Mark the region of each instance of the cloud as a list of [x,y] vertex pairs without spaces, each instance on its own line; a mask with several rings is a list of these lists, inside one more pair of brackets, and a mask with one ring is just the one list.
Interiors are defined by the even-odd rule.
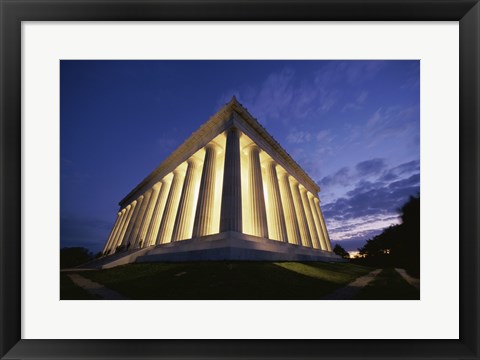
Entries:
[[381,119],[382,118],[381,113],[382,109],[380,107],[367,121],[367,128],[370,128],[375,126]]
[[[386,216],[382,218],[371,216],[368,216],[345,222],[327,221],[327,226],[331,240],[338,242],[343,246],[342,244],[355,243],[355,246],[362,244],[367,240],[382,232],[386,228],[392,225],[400,223],[398,216]],[[352,251],[352,248],[347,249]]]
[[366,91],[362,91],[357,98],[356,101],[359,104],[363,104],[367,98],[368,96],[368,92]]
[[331,131],[327,130],[322,130],[316,134],[316,140],[323,143],[326,142],[328,143],[332,141],[333,139],[331,136]]
[[[284,68],[270,74],[255,86],[246,85],[224,92],[221,96],[217,105],[222,106],[231,99],[233,94],[263,125],[275,121],[280,121],[285,125],[293,121],[303,121],[310,120],[317,121],[339,104],[339,100],[350,94],[345,94],[345,83],[357,85],[375,76],[383,66],[383,61],[328,61],[319,63],[318,69],[314,71],[310,79],[300,80],[301,76],[296,76],[295,71],[289,68]],[[368,97],[368,92],[364,90],[357,93],[352,103],[356,106],[361,106]]]
[[366,91],[362,91],[356,98],[353,102],[350,102],[345,105],[342,110],[342,112],[344,112],[350,110],[358,110],[362,108],[362,103],[363,105],[368,96],[368,92]]
[[415,196],[419,193],[420,187],[414,184],[416,180],[412,178],[403,184],[397,183],[392,186],[385,184],[375,188],[375,184],[366,190],[359,186],[345,196],[338,199],[331,203],[324,204],[322,208],[331,239],[339,241],[353,240],[357,243],[367,240],[380,233],[386,228],[394,224],[400,223],[399,210],[406,202],[410,196]]
[[385,160],[380,158],[376,158],[364,161],[363,161],[359,163],[355,166],[357,171],[360,176],[365,176],[374,174],[378,174],[380,172],[386,167]]
[[341,185],[346,186],[351,183],[350,182],[351,180],[350,171],[348,167],[343,167],[333,175],[329,175],[325,177],[320,180],[319,184],[322,188],[324,186],[326,187],[336,185]]
[[333,174],[324,177],[317,183],[322,187],[328,187],[340,185],[345,187],[352,184],[360,179],[381,173],[387,166],[384,159],[380,158],[375,158],[359,162],[355,166],[355,172],[351,172],[350,167],[343,167]]
[[308,142],[311,140],[311,134],[307,132],[301,131],[295,131],[297,132],[292,132],[288,134],[286,138],[287,142],[297,144]]
[[371,215],[383,215],[395,213],[408,199],[409,197],[418,193],[420,189],[418,185],[398,186],[391,187],[382,183],[377,183],[366,190],[360,185],[347,193],[346,197],[342,197],[324,207],[326,216],[339,220],[351,219]]
[[380,179],[382,181],[391,181],[396,179],[400,176],[403,175],[407,175],[416,172],[420,171],[420,161],[418,160],[412,160],[412,161],[404,163],[388,170],[384,172],[384,173]]
[[397,181],[394,182],[389,184],[389,189],[396,189],[410,187],[414,186],[420,183],[420,174],[415,174],[409,177],[409,178]]
[[[375,111],[366,122],[366,126],[362,129],[365,138],[369,140],[368,147],[372,147],[379,142],[385,139],[397,139],[408,134],[413,137],[417,136],[419,129],[419,105],[403,107],[399,106],[392,106],[385,109],[384,108],[380,108]],[[360,129],[356,128],[357,135]]]
[[376,75],[385,65],[385,61],[349,61],[345,63],[345,67],[344,71],[347,82],[351,84],[356,84],[364,82],[370,79]]
[[[350,240],[355,246],[378,234],[390,225],[400,223],[399,210],[408,200],[410,196],[417,196],[420,192],[419,160],[410,161],[387,169],[385,159],[375,158],[357,163],[353,173],[348,167],[344,167],[333,174],[325,177],[319,183],[325,187],[343,186],[348,188],[344,195],[339,197],[328,203],[322,203],[322,208],[330,235],[331,239],[341,242]],[[352,245],[347,250],[354,250]]]

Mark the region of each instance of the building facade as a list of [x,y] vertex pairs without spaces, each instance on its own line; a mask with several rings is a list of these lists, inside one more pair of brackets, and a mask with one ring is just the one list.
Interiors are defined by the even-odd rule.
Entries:
[[[130,260],[138,261],[199,260],[335,260],[318,195],[319,187],[264,128],[249,113],[236,99],[232,100],[207,121],[120,202],[120,208],[112,230],[103,250],[104,256],[122,252],[139,254]],[[146,249],[140,254],[137,249]]]

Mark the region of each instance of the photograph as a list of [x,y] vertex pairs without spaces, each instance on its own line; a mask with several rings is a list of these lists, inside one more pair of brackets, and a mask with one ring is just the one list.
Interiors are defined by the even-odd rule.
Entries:
[[420,300],[420,60],[60,60],[60,300]]
[[1,300],[0,359],[312,359],[480,359],[479,314],[480,101],[480,0],[278,1],[102,1],[0,0],[1,17],[0,164],[0,224]]

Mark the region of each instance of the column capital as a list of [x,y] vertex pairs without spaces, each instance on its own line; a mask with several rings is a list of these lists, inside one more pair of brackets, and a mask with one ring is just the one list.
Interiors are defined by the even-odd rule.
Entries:
[[174,176],[177,175],[185,175],[186,171],[186,167],[181,165],[179,166],[172,172]]
[[293,186],[298,187],[300,186],[300,184],[297,179],[296,179],[292,176],[290,176],[288,177],[289,181]]
[[210,150],[214,151],[216,154],[220,152],[222,150],[221,146],[216,143],[212,141],[208,143],[204,146],[205,151]]
[[164,177],[160,182],[162,183],[162,185],[170,184],[172,181],[173,177],[173,173],[170,173]]
[[162,183],[163,182],[159,181],[153,185],[151,189],[152,191],[156,191],[159,190],[162,185]]
[[288,179],[290,175],[289,174],[287,171],[280,166],[277,166],[277,171],[278,177],[282,179],[286,178]]
[[227,135],[224,166],[223,183],[221,207],[220,222],[220,232],[231,231],[242,232],[242,209],[241,186],[241,171],[240,148],[240,131],[234,125],[226,130]]
[[247,155],[253,151],[258,151],[256,152],[260,153],[261,149],[257,144],[252,142],[244,147],[243,147],[242,151],[246,153],[244,154],[248,154]]
[[262,164],[270,166],[276,166],[278,164],[273,158],[269,157],[268,157],[262,161]]
[[241,132],[240,131],[236,124],[235,123],[231,123],[233,124],[228,128],[226,130],[227,133],[233,133],[237,134]]
[[191,157],[187,160],[187,164],[189,168],[190,167],[194,169],[201,165],[201,161],[200,160],[195,158],[196,157]]

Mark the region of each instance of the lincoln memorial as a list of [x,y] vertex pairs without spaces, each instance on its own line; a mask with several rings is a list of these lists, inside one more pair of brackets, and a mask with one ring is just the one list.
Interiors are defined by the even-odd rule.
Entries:
[[208,260],[337,261],[341,260],[333,252],[318,196],[319,187],[265,129],[234,97],[195,132],[160,165],[121,200],[115,223],[103,250],[103,254],[109,258],[119,259],[116,264],[132,262]]

